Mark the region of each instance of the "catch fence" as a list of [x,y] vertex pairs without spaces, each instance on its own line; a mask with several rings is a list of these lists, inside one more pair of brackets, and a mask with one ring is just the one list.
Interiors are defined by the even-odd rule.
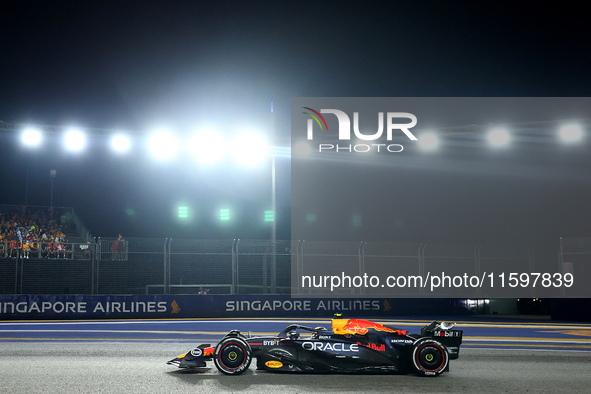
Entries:
[[[291,282],[293,275],[309,275],[319,267],[337,265],[345,271],[371,275],[388,272],[404,275],[422,275],[446,267],[446,273],[476,275],[486,272],[559,272],[574,266],[576,270],[587,270],[591,265],[591,238],[586,245],[583,241],[561,241],[562,255],[551,248],[545,250],[520,247],[408,243],[290,241],[278,240],[275,245],[269,240],[241,240],[237,239],[209,240],[160,238],[128,238],[114,247],[117,238],[98,238],[86,243],[66,244],[66,258],[37,252],[26,258],[21,252],[11,257],[5,244],[0,254],[0,294],[287,294],[292,293]],[[421,295],[424,289],[392,289],[392,295],[405,296]],[[365,288],[338,289],[333,295],[368,294]],[[294,288],[293,293],[315,295],[315,289]],[[557,290],[547,296],[561,296],[561,290]],[[505,297],[511,297],[511,289],[507,289]],[[574,245],[583,245],[578,253]]]

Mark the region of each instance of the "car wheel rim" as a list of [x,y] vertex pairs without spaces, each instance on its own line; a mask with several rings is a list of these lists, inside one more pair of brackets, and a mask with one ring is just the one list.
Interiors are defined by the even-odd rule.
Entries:
[[246,353],[244,348],[239,344],[231,343],[226,345],[221,349],[220,354],[220,360],[224,367],[231,369],[235,369],[242,365],[246,358]]
[[422,368],[427,371],[434,371],[440,368],[445,362],[445,357],[442,350],[438,346],[432,345],[425,345],[419,349],[417,355],[417,360]]

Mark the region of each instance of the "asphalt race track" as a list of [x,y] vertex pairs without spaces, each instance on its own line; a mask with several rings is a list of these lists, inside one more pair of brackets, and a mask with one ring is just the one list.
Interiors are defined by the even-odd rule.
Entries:
[[[412,375],[289,375],[255,371],[253,365],[251,370],[240,376],[226,376],[218,373],[213,365],[198,372],[184,372],[164,363],[206,339],[212,344],[231,328],[253,333],[275,333],[292,321],[283,319],[233,320],[205,320],[16,322],[0,322],[0,393],[70,393],[74,392],[137,393],[199,392],[282,393],[327,392],[399,392],[422,393],[445,392],[486,393],[491,392],[570,393],[589,392],[591,356],[591,325],[544,322],[481,322],[475,321],[457,322],[465,336],[459,359],[451,362],[451,372],[436,378],[423,378]],[[402,320],[392,321],[380,319],[379,321],[416,332],[426,320]],[[324,319],[298,319],[298,323],[329,326],[329,321]]]

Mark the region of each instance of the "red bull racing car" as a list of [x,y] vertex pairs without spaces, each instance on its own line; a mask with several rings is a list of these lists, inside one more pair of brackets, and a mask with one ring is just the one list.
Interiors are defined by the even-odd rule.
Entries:
[[459,330],[452,330],[454,324],[434,321],[430,324],[423,327],[420,334],[410,334],[406,331],[366,320],[334,318],[330,330],[323,327],[312,328],[296,324],[288,326],[276,336],[264,337],[248,337],[235,330],[227,334],[214,348],[205,343],[171,360],[167,364],[183,368],[199,368],[206,367],[206,362],[212,360],[219,371],[228,375],[238,375],[249,369],[252,359],[256,358],[256,369],[274,372],[327,373],[363,373],[390,372],[403,373],[414,372],[423,376],[436,376],[449,370],[449,360],[458,358],[463,332]]

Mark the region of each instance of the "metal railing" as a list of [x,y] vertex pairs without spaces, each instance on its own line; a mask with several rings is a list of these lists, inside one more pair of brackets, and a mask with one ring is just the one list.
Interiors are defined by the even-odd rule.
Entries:
[[13,247],[10,241],[0,241],[0,259],[43,259],[86,260],[91,260],[94,252],[94,244],[90,242],[84,243],[69,243],[67,242],[58,244],[46,242],[34,242],[23,245],[23,242],[15,242]]
[[[113,251],[113,243],[117,238],[100,238],[87,243],[67,244],[68,259],[50,255],[41,250],[29,255],[27,260],[22,252],[10,258],[4,243],[4,254],[0,249],[0,294],[58,294],[65,293],[88,294],[198,294],[206,290],[209,294],[268,294],[291,293],[292,276],[308,275],[318,267],[335,264],[349,272],[372,275],[381,272],[395,272],[399,275],[422,275],[448,265],[454,271],[475,275],[491,271],[522,272],[557,272],[569,252],[563,242],[562,261],[557,250],[544,250],[521,247],[411,243],[345,242],[294,241],[278,240],[274,246],[270,240],[206,240],[159,238],[128,238]],[[344,294],[366,294],[364,288],[340,290]],[[581,258],[591,261],[591,239],[588,253],[583,253]],[[313,289],[297,289],[293,291],[313,295]],[[586,269],[581,262],[575,265],[576,270]],[[273,260],[273,248],[277,254]]]

